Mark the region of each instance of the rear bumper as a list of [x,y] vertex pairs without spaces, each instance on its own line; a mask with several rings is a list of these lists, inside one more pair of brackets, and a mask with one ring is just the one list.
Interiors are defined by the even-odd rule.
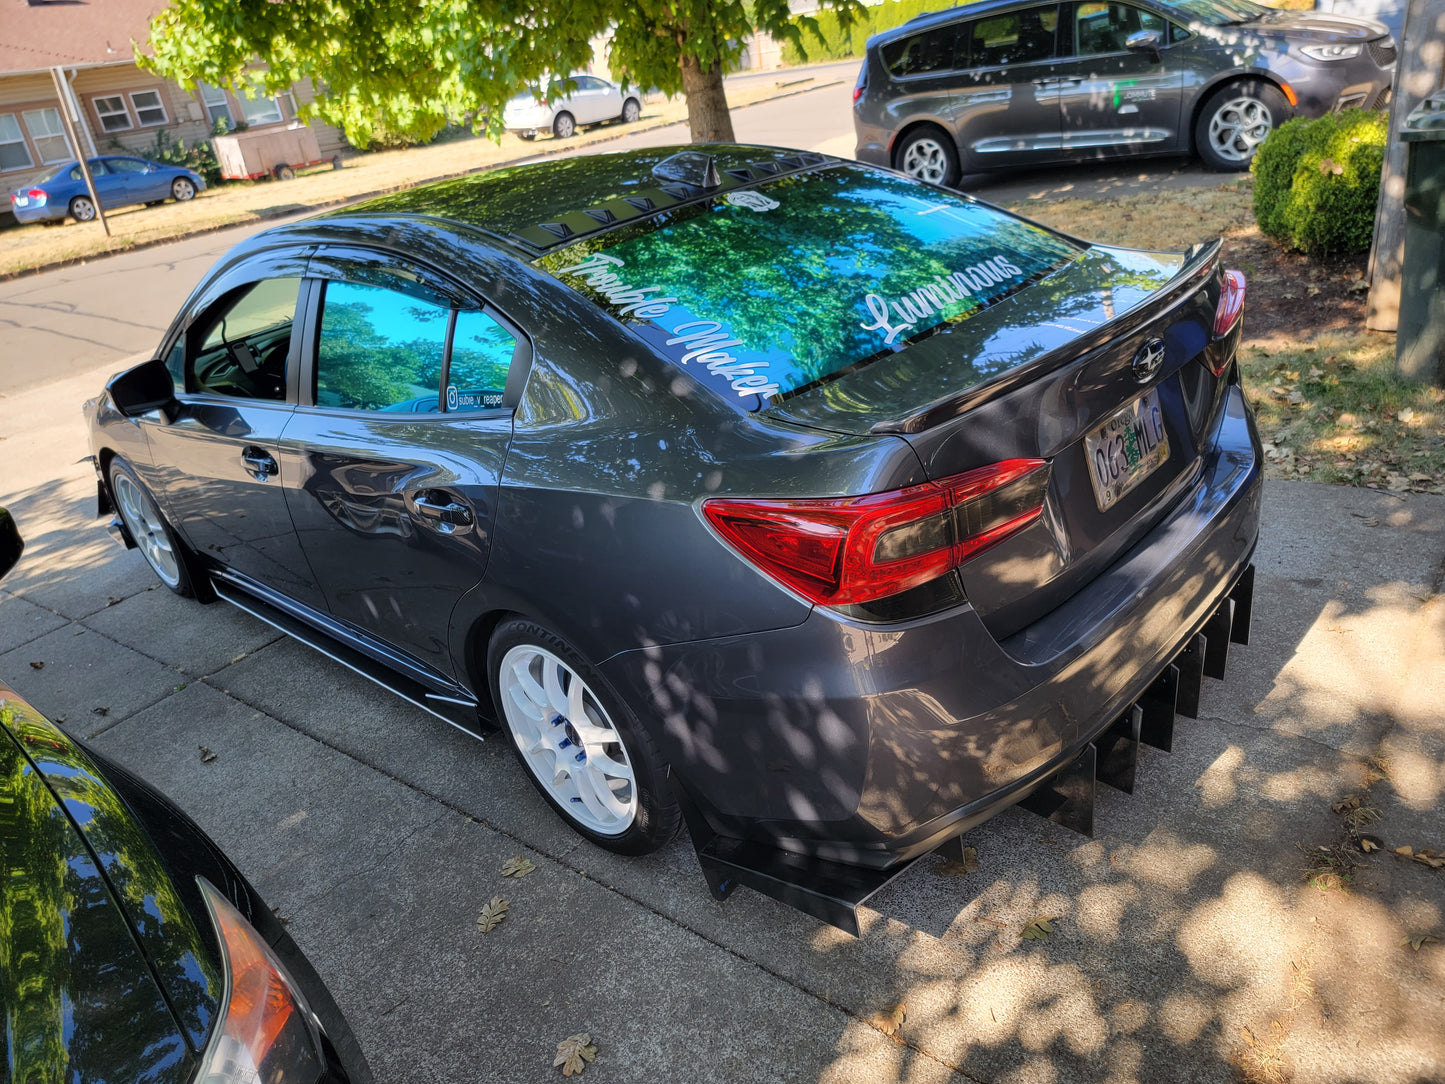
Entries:
[[969,605],[905,625],[867,625],[818,609],[800,626],[763,634],[628,652],[610,659],[602,669],[627,700],[641,710],[698,812],[718,834],[845,864],[884,870],[925,852],[1019,800],[1065,766],[1145,693],[1199,628],[1217,612],[1252,558],[1260,519],[1261,451],[1241,390],[1233,386],[1227,393],[1197,484],[1163,522],[1066,604],[1005,641],[995,640]]
[[25,224],[63,219],[68,215],[67,205],[47,201],[45,205],[21,208],[12,203],[10,208],[18,223]]

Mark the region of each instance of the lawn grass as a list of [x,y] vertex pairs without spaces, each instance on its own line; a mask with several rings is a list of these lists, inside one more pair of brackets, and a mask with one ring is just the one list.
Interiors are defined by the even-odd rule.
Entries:
[[1251,180],[1244,178],[1211,186],[1095,200],[1022,201],[1011,208],[1077,236],[1094,241],[1148,249],[1181,250],[1198,241],[1224,236],[1228,263],[1245,271],[1250,283],[1239,363],[1246,395],[1255,410],[1264,444],[1268,475],[1400,491],[1445,493],[1445,390],[1401,381],[1394,373],[1395,336],[1363,327],[1363,259],[1313,260],[1281,250],[1254,225]]

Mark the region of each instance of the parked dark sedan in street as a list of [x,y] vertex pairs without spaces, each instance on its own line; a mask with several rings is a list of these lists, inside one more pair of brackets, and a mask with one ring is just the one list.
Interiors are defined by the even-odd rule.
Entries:
[[[159,203],[169,199],[187,202],[206,187],[204,179],[193,170],[128,156],[105,156],[87,160],[102,210],[110,210],[135,204]],[[20,223],[61,222],[68,216],[80,223],[96,218],[96,209],[78,163],[73,160],[57,167],[39,180],[25,184],[10,193],[12,213]]]
[[1247,0],[1079,0],[1060,3],[984,0],[917,18],[869,39],[853,98],[858,160],[890,166],[933,184],[955,185],[964,173],[1120,156],[1195,153],[1211,168],[1243,171],[1268,133],[1295,115],[1312,117],[1351,107],[1382,109],[1390,99],[1397,49],[1384,24],[1335,14],[1274,10]]
[[815,153],[719,145],[565,159],[421,187],[261,233],[227,254],[187,300],[153,360],[119,376],[87,407],[102,511],[174,591],[225,598],[469,731],[493,716],[550,806],[590,841],[626,854],[659,848],[685,819],[716,893],[745,882],[849,928],[856,904],[902,867],[1008,805],[1031,796],[1084,827],[1096,778],[1128,789],[1140,739],[1168,747],[1175,712],[1196,710],[1201,673],[1222,674],[1228,642],[1245,638],[1260,499],[1260,448],[1235,368],[1244,278],[1221,267],[1219,241],[1176,255],[1089,245],[956,193]]
[[[0,682],[0,929],[0,1009],[4,1014],[0,1066],[15,1084],[116,1081],[131,1084],[369,1084],[370,1074],[350,1030],[309,963],[254,890],[212,841],[175,806],[131,774],[70,738]],[[7,512],[0,508],[0,576],[13,567],[23,545]]]

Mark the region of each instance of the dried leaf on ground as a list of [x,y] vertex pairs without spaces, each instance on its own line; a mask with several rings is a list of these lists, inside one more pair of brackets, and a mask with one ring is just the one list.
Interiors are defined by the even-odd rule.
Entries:
[[1413,856],[1413,848],[1407,844],[1396,848],[1394,853],[1408,858]]
[[28,664],[31,668],[38,671],[44,669],[45,665],[44,661],[32,661]]
[[552,1066],[562,1068],[563,1075],[568,1077],[582,1074],[587,1063],[595,1061],[597,1053],[597,1045],[593,1044],[588,1033],[580,1033],[567,1038],[557,1044],[557,1054]]
[[1400,941],[1401,946],[1407,945],[1417,952],[1418,952],[1424,944],[1440,943],[1440,938],[1432,934],[1425,933],[1407,936]]
[[489,932],[497,927],[507,916],[509,901],[499,896],[494,896],[480,911],[476,922],[483,932]]
[[521,856],[513,856],[504,863],[501,870],[503,877],[522,877],[534,871],[536,867],[531,860]]
[[210,763],[216,759],[217,755],[214,751],[207,747],[200,745],[198,747],[200,760],[204,763]]
[[887,1035],[892,1036],[898,1031],[906,1018],[906,1012],[905,1005],[901,1002],[890,1008],[873,1014],[869,1019],[870,1024]]
[[1344,813],[1358,808],[1361,804],[1361,798],[1357,795],[1352,794],[1345,797],[1332,805],[1332,811],[1337,814]]
[[962,859],[949,858],[939,865],[935,867],[934,872],[940,875],[954,877],[961,877],[978,869],[977,853],[975,848],[965,846]]
[[1053,931],[1052,916],[1040,916],[1028,924],[1022,932],[1023,939],[1044,941]]
[[1365,837],[1360,840],[1360,847],[1366,854],[1380,849],[1379,845],[1372,839]]

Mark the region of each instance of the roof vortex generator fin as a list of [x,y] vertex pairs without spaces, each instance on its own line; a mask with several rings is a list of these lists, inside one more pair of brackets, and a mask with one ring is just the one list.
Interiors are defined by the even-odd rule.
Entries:
[[666,158],[652,169],[653,175],[663,180],[680,182],[706,190],[717,188],[722,184],[713,156],[699,151],[683,151]]

